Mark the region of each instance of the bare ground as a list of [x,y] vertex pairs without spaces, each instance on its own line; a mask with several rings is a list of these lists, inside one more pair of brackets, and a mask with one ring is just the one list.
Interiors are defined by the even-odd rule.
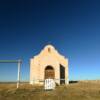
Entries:
[[51,91],[46,91],[42,88],[44,87],[38,86],[33,86],[28,84],[24,84],[26,83],[20,85],[19,89],[16,89],[16,85],[14,84],[3,84],[5,83],[0,84],[0,100],[100,100],[100,82],[83,82],[85,81],[82,82],[74,83],[67,86],[57,86],[55,90]]

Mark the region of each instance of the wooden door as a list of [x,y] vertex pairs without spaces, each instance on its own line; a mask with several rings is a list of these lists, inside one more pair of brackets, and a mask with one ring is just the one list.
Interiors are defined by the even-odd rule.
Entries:
[[49,66],[47,66],[45,70],[45,79],[49,79],[50,77],[50,79],[54,79],[55,75],[55,73],[53,67]]

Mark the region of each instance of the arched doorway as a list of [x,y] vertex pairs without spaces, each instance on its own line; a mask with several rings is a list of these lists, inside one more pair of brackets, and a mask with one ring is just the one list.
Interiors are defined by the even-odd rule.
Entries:
[[55,78],[55,74],[54,69],[53,67],[49,65],[49,67],[48,65],[45,69],[45,79],[49,79],[48,78],[54,79]]

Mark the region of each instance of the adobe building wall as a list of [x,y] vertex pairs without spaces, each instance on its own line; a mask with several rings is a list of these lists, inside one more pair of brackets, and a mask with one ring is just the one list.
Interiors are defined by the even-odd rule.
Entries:
[[52,66],[54,70],[55,76],[54,78],[57,84],[60,84],[60,66],[62,65],[65,69],[65,84],[66,84],[70,83],[68,81],[68,59],[65,59],[65,57],[59,54],[55,48],[51,45],[47,45],[40,53],[39,55],[35,56],[35,57],[30,59],[30,84],[43,84],[43,82],[45,78],[45,68],[48,66]]

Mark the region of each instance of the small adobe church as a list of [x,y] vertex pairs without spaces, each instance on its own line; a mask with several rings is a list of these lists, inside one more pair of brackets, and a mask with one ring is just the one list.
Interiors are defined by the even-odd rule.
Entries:
[[58,53],[58,52],[52,45],[49,45],[45,46],[43,50],[40,52],[41,53],[37,55],[30,59],[30,84],[44,84],[44,80],[50,78],[55,80],[56,84],[67,84],[69,83],[68,76],[68,59],[65,58],[65,57]]

